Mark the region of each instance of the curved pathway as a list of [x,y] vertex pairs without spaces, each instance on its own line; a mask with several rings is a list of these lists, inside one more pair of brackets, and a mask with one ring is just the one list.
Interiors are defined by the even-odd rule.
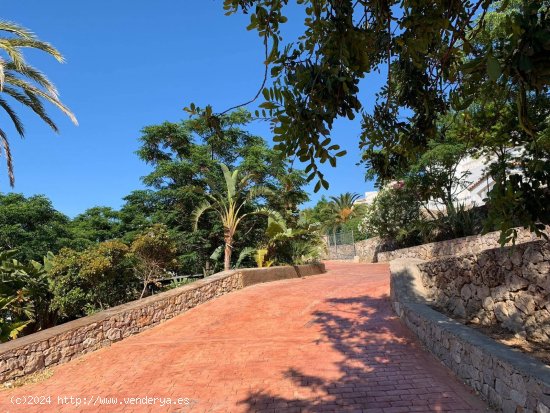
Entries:
[[[52,377],[42,382],[0,392],[0,412],[273,412],[397,412],[423,411],[482,412],[487,407],[425,351],[393,314],[387,297],[389,293],[389,272],[386,264],[357,264],[328,262],[328,274],[253,286],[213,300],[154,328],[56,368]],[[21,403],[26,396],[43,396],[41,405],[13,405],[10,400]]]

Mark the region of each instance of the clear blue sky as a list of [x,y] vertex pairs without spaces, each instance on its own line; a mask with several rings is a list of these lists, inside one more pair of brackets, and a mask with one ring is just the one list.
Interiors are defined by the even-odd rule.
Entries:
[[[257,91],[263,75],[261,42],[256,33],[246,31],[248,16],[224,16],[221,0],[100,0],[90,1],[58,0],[22,0],[3,4],[0,18],[16,22],[31,29],[42,39],[55,45],[66,57],[67,63],[62,65],[37,52],[27,53],[28,61],[46,73],[60,90],[62,101],[73,110],[81,124],[77,127],[52,107],[50,113],[62,131],[58,136],[27,110],[18,110],[28,130],[26,139],[22,142],[12,129],[8,129],[15,160],[16,184],[14,191],[27,195],[46,194],[57,208],[71,217],[97,204],[120,208],[124,196],[136,189],[143,188],[140,177],[148,173],[149,167],[140,161],[134,153],[138,146],[139,131],[143,126],[167,121],[178,121],[187,117],[182,108],[192,102],[199,105],[212,104],[215,110],[221,110],[251,98]],[[364,167],[355,165],[359,161],[358,139],[361,124],[358,120],[337,122],[332,137],[349,153],[334,169],[327,165],[324,171],[331,185],[328,191],[315,194],[309,186],[313,203],[322,195],[334,195],[348,191],[361,193],[373,187],[364,180]],[[374,75],[362,84],[363,101],[369,109],[380,80]],[[302,20],[294,13],[289,15],[288,32],[296,35],[302,28]],[[268,125],[259,123],[251,126],[251,130],[271,141]],[[4,163],[0,158],[0,191],[5,192],[9,190]],[[6,126],[7,118],[2,113],[0,122]]]

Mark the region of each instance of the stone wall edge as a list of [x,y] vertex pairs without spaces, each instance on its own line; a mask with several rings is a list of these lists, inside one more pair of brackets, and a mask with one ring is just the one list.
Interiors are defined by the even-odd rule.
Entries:
[[61,364],[145,330],[214,298],[255,284],[324,273],[324,264],[306,264],[308,265],[232,270],[215,274],[205,279],[149,297],[124,304],[8,342],[0,344],[0,383],[21,377],[48,367]]
[[[454,374],[471,387],[494,408],[505,411],[546,412],[550,410],[550,367],[530,356],[508,347],[432,309],[429,305],[429,300],[413,287],[413,281],[418,277],[419,271],[417,266],[424,261],[416,259],[398,259],[390,262],[391,304],[397,315],[420,340],[434,356],[441,360]],[[452,352],[465,348],[463,356]]]

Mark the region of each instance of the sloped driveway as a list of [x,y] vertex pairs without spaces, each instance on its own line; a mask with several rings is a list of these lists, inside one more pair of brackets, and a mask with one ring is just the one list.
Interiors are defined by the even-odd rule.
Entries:
[[393,314],[387,298],[389,294],[389,270],[385,264],[359,264],[328,262],[328,274],[258,285],[218,298],[150,330],[56,368],[52,377],[40,383],[0,392],[0,411],[13,412],[373,412],[445,411],[460,412],[482,412],[487,407],[425,351]]

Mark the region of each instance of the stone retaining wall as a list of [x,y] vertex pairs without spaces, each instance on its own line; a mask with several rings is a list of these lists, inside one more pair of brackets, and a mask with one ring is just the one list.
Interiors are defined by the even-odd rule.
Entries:
[[475,390],[494,407],[505,412],[529,412],[548,413],[550,409],[550,367],[529,356],[505,346],[480,333],[445,316],[429,307],[430,302],[427,298],[428,290],[424,287],[419,266],[426,265],[419,259],[398,259],[390,263],[391,279],[391,302],[396,313],[419,338],[425,346],[461,379]]
[[365,240],[359,241],[355,243],[356,254],[359,262],[370,262],[370,263],[378,261],[377,257],[380,249],[382,245],[382,241],[380,237],[374,237]]
[[352,260],[355,255],[355,249],[354,244],[342,244],[344,245],[330,246],[327,247],[327,254],[325,259],[337,260],[341,259],[346,260]]
[[477,254],[471,254],[437,259],[419,265],[422,275],[422,280],[430,299],[447,313],[463,320],[486,325],[499,325],[532,341],[541,343],[550,344],[550,244],[545,241],[536,241],[509,247],[487,250]]
[[154,326],[214,298],[258,283],[318,274],[325,272],[323,263],[289,267],[274,267],[258,269],[247,269],[222,272],[191,284],[119,306],[8,342],[0,345],[0,382],[17,378],[48,367],[63,363]]
[[[380,252],[377,255],[378,262],[388,262],[395,259],[404,258],[412,258],[426,260],[430,260],[438,257],[454,255],[460,255],[472,253],[478,253],[485,250],[500,247],[499,239],[500,237],[500,230],[482,235],[477,235],[421,245],[392,251]],[[528,230],[521,228],[517,228],[518,234],[516,244],[539,240],[539,238]],[[550,235],[550,230],[546,232]]]
[[349,244],[334,246],[328,246],[328,236],[325,242],[327,243],[325,259],[345,259],[349,260],[353,259],[358,262],[377,262],[377,255],[382,251],[386,251],[389,249],[393,249],[391,244],[389,244],[379,237],[375,237],[355,242],[354,244]]

